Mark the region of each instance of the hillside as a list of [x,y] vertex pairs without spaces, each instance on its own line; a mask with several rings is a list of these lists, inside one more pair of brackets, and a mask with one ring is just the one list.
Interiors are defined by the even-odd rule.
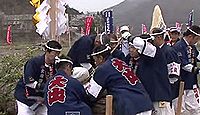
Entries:
[[200,23],[200,11],[199,7],[200,3],[200,0],[125,0],[125,1],[117,5],[110,8],[108,9],[113,9],[114,13],[114,21],[115,25],[129,24],[129,25],[133,26],[133,33],[137,33],[136,34],[140,33],[141,28],[141,24],[143,23],[150,27],[151,23],[152,15],[154,6],[157,4],[159,4],[161,8],[165,22],[166,22],[167,26],[175,26],[175,22],[178,21],[182,23],[187,23],[188,15],[191,10],[194,9],[195,14],[195,24],[199,25]]
[[30,14],[34,13],[34,7],[31,6],[29,2],[29,0],[0,0],[0,11],[4,12],[4,13],[9,15],[10,14],[14,15],[23,14]]

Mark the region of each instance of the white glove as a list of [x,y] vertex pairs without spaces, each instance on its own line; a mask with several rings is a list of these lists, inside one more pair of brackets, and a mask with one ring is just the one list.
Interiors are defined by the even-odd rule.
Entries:
[[130,36],[132,35],[127,31],[128,32],[124,32],[122,35],[122,38],[127,39],[128,39],[129,35]]
[[[135,37],[132,42],[133,43],[129,43],[131,46],[132,44],[134,48],[135,47],[137,50],[138,48],[138,53],[140,53],[141,55],[141,53],[145,55],[150,57],[154,57],[156,53],[156,47],[151,44],[152,43],[146,42],[146,46],[145,44],[145,42],[142,38],[138,37]],[[144,44],[146,47],[144,49]]]
[[138,53],[142,54],[141,53],[144,46],[144,44],[145,44],[143,39],[139,37],[135,37],[132,42],[132,44],[137,50],[138,48]]

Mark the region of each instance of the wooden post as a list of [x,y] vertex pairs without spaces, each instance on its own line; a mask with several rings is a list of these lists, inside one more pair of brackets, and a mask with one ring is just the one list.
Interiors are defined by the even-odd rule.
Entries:
[[179,93],[177,106],[176,115],[180,115],[181,114],[182,104],[182,98],[184,91],[184,82],[182,81],[180,82]]
[[56,33],[57,35],[56,29],[57,31],[57,18],[56,20],[57,16],[57,5],[58,1],[56,0],[50,0],[50,4],[51,8],[50,9],[50,16],[51,20],[50,25],[50,39],[53,40],[57,40]]
[[112,108],[113,96],[111,95],[107,95],[106,98],[106,115],[112,115]]
[[71,37],[70,28],[69,26],[68,32],[69,30],[68,34],[69,34],[68,38],[69,36],[69,42],[68,40],[69,44],[69,48],[71,48]]
[[122,42],[123,40],[123,38],[121,37],[118,42],[116,46],[111,50],[111,54],[115,51]]

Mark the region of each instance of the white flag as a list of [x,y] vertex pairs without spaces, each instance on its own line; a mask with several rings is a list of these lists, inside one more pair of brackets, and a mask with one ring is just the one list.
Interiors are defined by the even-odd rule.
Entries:
[[150,32],[153,28],[157,27],[156,28],[166,29],[166,25],[163,18],[161,10],[159,6],[160,5],[156,5],[154,8],[152,20],[152,24],[150,30]]

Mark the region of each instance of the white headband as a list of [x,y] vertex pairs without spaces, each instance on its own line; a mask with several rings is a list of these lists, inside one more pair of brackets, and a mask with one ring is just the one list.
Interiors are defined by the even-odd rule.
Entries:
[[109,42],[114,43],[118,43],[120,41],[116,40],[118,41],[115,41],[114,40]]
[[150,34],[150,36],[155,36],[163,34],[167,31],[164,30],[163,31],[158,33]]
[[188,27],[187,29],[197,36],[200,36],[200,34],[197,33],[192,30]]
[[55,63],[65,62],[69,62],[70,63],[73,65],[73,62],[71,60],[65,59],[61,59],[57,57],[55,57]]
[[180,30],[176,28],[171,29],[168,31],[172,32],[176,32],[175,31],[180,33]]
[[101,33],[99,38],[101,45],[103,45],[103,35],[107,34],[104,32],[102,34]]
[[91,54],[91,56],[94,56],[102,53],[111,49],[108,45],[104,50]]
[[63,49],[58,49],[52,48],[48,46],[47,45],[46,43],[45,46],[48,50],[49,49],[55,51],[61,51]]

